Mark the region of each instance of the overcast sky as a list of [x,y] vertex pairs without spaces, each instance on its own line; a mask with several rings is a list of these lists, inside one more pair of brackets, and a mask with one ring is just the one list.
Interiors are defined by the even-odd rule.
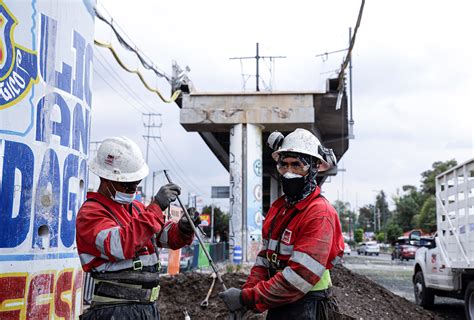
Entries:
[[[433,162],[453,159],[463,162],[474,156],[474,114],[472,95],[474,88],[474,61],[472,35],[474,6],[472,1],[398,1],[379,0],[366,2],[353,53],[353,106],[355,139],[350,141],[350,145],[339,166],[345,170],[324,185],[325,195],[331,202],[337,199],[351,202],[352,208],[374,202],[377,190],[384,190],[390,198],[405,184],[420,185],[420,172],[430,169]],[[360,1],[232,1],[136,1],[98,0],[98,8],[117,23],[136,45],[164,72],[171,74],[172,59],[191,69],[189,76],[198,91],[241,91],[244,87],[248,91],[255,89],[255,78],[244,75],[255,75],[255,60],[228,60],[232,57],[255,55],[255,43],[260,42],[260,55],[288,57],[276,60],[270,75],[270,64],[263,61],[261,69],[264,89],[270,85],[274,91],[324,91],[326,78],[334,76],[343,59],[344,53],[329,55],[327,60],[315,55],[346,48],[348,44],[348,29],[355,26],[360,5]],[[149,163],[152,171],[168,168],[171,176],[184,190],[201,194],[208,204],[211,186],[228,185],[230,177],[196,132],[186,132],[179,123],[179,108],[174,104],[164,104],[157,96],[146,91],[136,76],[125,72],[115,63],[109,51],[95,47],[95,62],[91,140],[97,141],[109,136],[124,135],[136,139],[145,154],[146,146],[142,113],[161,113],[162,128],[153,130],[152,135],[160,135],[162,139],[150,142]],[[112,43],[129,67],[137,67],[140,63],[118,45],[112,31],[96,20],[96,39]],[[160,88],[164,95],[169,96],[170,88],[165,81],[156,79],[148,72],[149,81]],[[156,180],[157,187],[165,182],[163,175],[158,173]],[[228,208],[228,204],[221,201],[219,205]]]

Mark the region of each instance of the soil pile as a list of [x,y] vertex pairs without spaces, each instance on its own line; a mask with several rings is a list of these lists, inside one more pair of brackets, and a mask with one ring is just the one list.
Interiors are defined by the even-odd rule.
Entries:
[[[365,277],[354,273],[342,266],[338,266],[331,271],[331,275],[333,282],[334,293],[339,303],[340,311],[347,316],[347,319],[353,318],[359,320],[364,319],[443,319],[434,313],[423,309],[403,298],[394,294]],[[186,311],[192,319],[226,319],[229,314],[226,308],[217,293],[223,290],[222,286],[217,280],[208,302],[208,308],[201,308],[200,305],[209,290],[212,280],[209,274],[199,273],[186,273],[170,277],[166,276],[161,278],[161,287],[159,301],[159,307],[162,319],[184,319]],[[247,273],[226,273],[222,277],[227,287],[239,287],[246,281]],[[244,315],[243,319],[264,319],[266,314],[254,314],[249,311]]]

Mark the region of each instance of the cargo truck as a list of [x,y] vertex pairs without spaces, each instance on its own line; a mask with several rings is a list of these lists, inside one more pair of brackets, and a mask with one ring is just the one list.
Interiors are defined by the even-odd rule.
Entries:
[[[436,177],[436,206],[437,232],[434,238],[434,244],[432,248],[421,246],[416,252],[413,279],[415,298],[417,304],[426,308],[432,307],[436,296],[451,297],[464,300],[466,319],[474,319],[474,158],[446,171]],[[419,231],[415,231],[410,234],[410,240],[417,242],[421,241]]]

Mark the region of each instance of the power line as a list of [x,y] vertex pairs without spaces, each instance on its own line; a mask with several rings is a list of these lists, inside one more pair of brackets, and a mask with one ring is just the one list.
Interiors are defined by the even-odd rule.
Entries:
[[[130,37],[128,37],[131,44],[128,43],[124,38],[118,31],[116,27],[119,27],[113,18],[109,22],[95,7],[95,14],[97,18],[105,23],[110,26],[120,44],[126,49],[134,53],[140,61],[144,68],[152,71],[159,77],[165,78],[171,85],[171,77],[164,72],[158,69],[158,67],[130,40]],[[121,27],[119,28],[123,31]]]
[[[123,79],[116,71],[113,67],[107,60],[100,51],[94,51],[96,52],[100,55],[101,59],[99,59],[99,57],[96,53],[95,57],[97,62],[103,67],[105,71],[115,79],[125,92],[126,92],[134,99],[143,106],[146,110],[151,111],[155,108],[149,105],[137,94],[132,90],[130,89],[128,85]],[[101,61],[102,58],[104,62]]]
[[178,170],[176,170],[176,173],[182,174],[183,177],[187,177],[187,179],[183,179],[190,183],[191,187],[193,187],[189,189],[195,189],[193,190],[199,191],[199,193],[207,197],[209,197],[208,193],[203,191],[200,187],[198,187],[190,177],[190,176],[185,173],[185,172],[179,164],[179,163],[168,150],[162,139],[157,139],[160,141],[157,141],[157,145],[160,149],[165,157],[167,158],[169,162],[175,166]]
[[94,74],[100,78],[104,83],[114,91],[117,93],[120,98],[134,109],[140,113],[144,112],[143,111],[139,109],[133,104],[128,101],[126,97],[125,97],[113,86],[96,70],[94,70]]
[[[171,171],[175,173],[174,176],[174,181],[184,189],[190,191],[195,189],[191,187],[187,184],[186,179],[183,178],[178,172],[175,168],[172,161],[170,161],[168,157],[161,150],[161,155],[156,151],[153,144],[152,144],[150,150],[151,148],[152,153],[154,153],[156,157],[162,164],[164,169],[168,169],[170,166],[165,166],[161,160],[163,154],[166,158],[172,169]],[[168,181],[163,182],[166,184],[167,182]]]

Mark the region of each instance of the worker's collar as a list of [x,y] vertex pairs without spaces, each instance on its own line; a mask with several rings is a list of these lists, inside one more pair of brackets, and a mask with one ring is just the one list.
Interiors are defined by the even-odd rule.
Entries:
[[315,190],[309,195],[305,198],[294,205],[296,209],[301,210],[302,210],[313,200],[320,195],[320,187],[318,186],[316,186]]

